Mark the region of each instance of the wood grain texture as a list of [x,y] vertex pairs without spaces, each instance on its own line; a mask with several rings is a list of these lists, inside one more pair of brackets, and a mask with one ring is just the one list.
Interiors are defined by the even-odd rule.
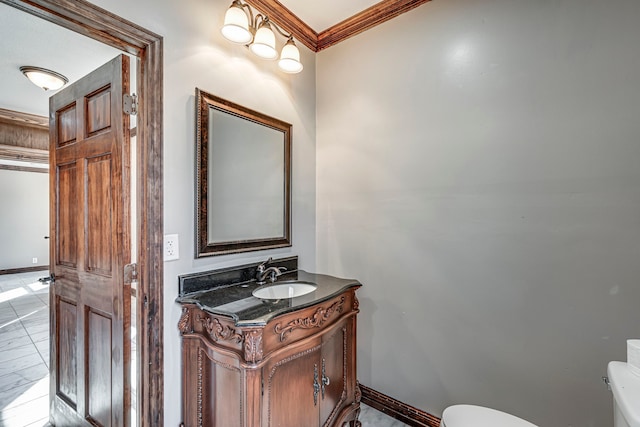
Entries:
[[[356,321],[358,310],[355,302],[355,289],[350,289],[330,300],[277,317],[262,326],[236,326],[231,318],[204,312],[194,304],[185,304],[178,326],[182,336],[183,422],[186,427],[207,426],[356,426],[359,412],[359,390],[356,383]],[[283,343],[275,329],[278,322],[287,324],[296,319],[307,319],[322,306],[331,305],[332,301],[344,301],[344,309],[316,327],[295,329]]]
[[[0,159],[4,159],[37,163],[48,164],[49,160],[49,154],[48,149],[46,150],[0,144]],[[48,134],[47,139],[48,141]]]
[[11,146],[42,150],[48,150],[49,146],[49,138],[48,125],[44,127],[24,120],[14,120],[0,114],[0,143],[4,146]]
[[163,192],[162,163],[163,141],[163,37],[119,17],[84,0],[0,0],[0,2],[14,7],[138,57],[138,85],[139,107],[137,132],[138,186],[137,197],[138,215],[137,219],[138,237],[139,292],[138,305],[139,366],[138,375],[138,425],[143,427],[162,426],[164,421],[163,346],[163,271],[162,248],[163,220]]
[[138,57],[138,95],[139,107],[137,133],[137,207],[139,283],[138,314],[138,426],[162,426],[164,422],[163,329],[163,264],[162,255],[163,207],[162,162],[163,140],[163,46],[162,37],[135,24],[83,0],[0,0],[0,2],[14,7]]
[[0,108],[0,121],[6,121],[13,122],[20,125],[25,125],[37,127],[48,131],[48,117],[38,115]]
[[[59,346],[52,346],[51,356],[50,415],[57,425],[62,425],[72,420],[73,425],[82,425],[86,422],[101,426],[125,426],[129,411],[130,397],[126,392],[130,371],[130,328],[125,327],[129,322],[130,313],[126,304],[123,273],[124,265],[130,263],[130,222],[129,131],[130,117],[123,112],[123,95],[129,92],[129,56],[120,55],[50,97],[51,168],[51,203],[52,219],[50,235],[54,242],[51,269],[57,280],[50,290],[55,302],[51,310],[52,340]],[[74,105],[76,119],[60,123],[61,111],[70,111],[69,105]],[[68,353],[75,355],[75,375],[71,378],[67,373]],[[77,321],[73,322],[57,317],[69,311],[70,305],[75,307]],[[76,380],[75,389],[69,384],[63,389],[65,376]],[[60,136],[72,143],[58,144]],[[75,346],[75,350],[66,352],[64,347]],[[59,124],[65,127],[65,132],[59,132]],[[75,130],[69,123],[75,123]]]

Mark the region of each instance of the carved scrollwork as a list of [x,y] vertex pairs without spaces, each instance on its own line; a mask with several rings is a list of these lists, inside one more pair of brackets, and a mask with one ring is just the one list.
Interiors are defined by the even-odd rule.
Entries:
[[286,340],[286,336],[294,330],[299,328],[304,329],[321,328],[327,320],[335,313],[342,313],[343,309],[343,305],[345,301],[344,295],[340,300],[335,302],[327,308],[320,306],[312,316],[305,318],[299,318],[291,321],[284,326],[282,326],[279,322],[274,328],[275,333],[280,335],[280,341],[283,342]]
[[262,335],[262,329],[255,330],[245,331],[244,340],[244,357],[247,362],[256,363],[262,360],[263,356]]
[[361,402],[362,394],[359,382],[356,382],[355,393],[355,399],[356,403],[360,403]]
[[185,335],[184,334],[192,332],[191,319],[191,313],[188,307],[183,307],[182,312],[182,314],[178,323],[178,328],[181,334]]
[[359,307],[359,302],[358,298],[357,298],[354,293],[353,300],[353,309],[354,311],[358,311]]
[[234,341],[237,343],[241,343],[243,339],[242,335],[236,332],[236,330],[232,328],[227,325],[222,325],[220,321],[216,318],[205,317],[205,318],[198,316],[200,321],[209,334],[211,338],[215,341]]

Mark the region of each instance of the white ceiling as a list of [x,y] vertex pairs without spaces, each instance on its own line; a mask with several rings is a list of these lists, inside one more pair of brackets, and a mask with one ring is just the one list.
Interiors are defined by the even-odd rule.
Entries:
[[323,0],[320,2],[314,2],[307,0],[279,0],[282,4],[303,21],[311,27],[318,33],[380,2],[380,0]]
[[34,85],[21,74],[19,67],[25,65],[37,66],[55,71],[65,75],[71,83],[121,53],[120,51],[26,13],[4,4],[0,3],[0,74],[0,108],[47,116],[48,112],[48,99],[53,93],[44,91]]
[[[20,73],[19,67],[25,65],[35,66],[49,69],[65,75],[71,83],[121,53],[115,49],[4,4],[0,2],[0,82],[0,108],[47,116],[48,112],[48,99],[53,93],[44,91],[31,83]],[[322,5],[308,0],[280,0],[283,5],[318,32],[326,29],[342,21],[379,2],[379,0],[323,0]]]

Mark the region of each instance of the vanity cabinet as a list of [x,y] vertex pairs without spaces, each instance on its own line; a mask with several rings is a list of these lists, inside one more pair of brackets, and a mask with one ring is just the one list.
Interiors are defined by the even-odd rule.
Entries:
[[186,427],[204,426],[277,427],[360,426],[357,420],[360,410],[360,391],[356,381],[356,318],[358,311],[358,301],[355,294],[355,286],[336,296],[301,309],[276,316],[263,325],[238,324],[230,317],[203,311],[195,304],[183,304],[183,313],[179,323],[182,340],[183,370],[183,422]]

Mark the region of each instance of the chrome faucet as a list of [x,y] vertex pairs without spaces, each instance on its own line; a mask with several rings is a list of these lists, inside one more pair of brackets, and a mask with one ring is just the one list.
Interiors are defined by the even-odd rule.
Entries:
[[266,283],[267,279],[272,283],[281,275],[287,270],[285,267],[277,267],[273,266],[267,267],[265,266],[273,260],[271,256],[267,261],[265,261],[259,265],[256,270],[256,278],[257,284],[262,285]]

